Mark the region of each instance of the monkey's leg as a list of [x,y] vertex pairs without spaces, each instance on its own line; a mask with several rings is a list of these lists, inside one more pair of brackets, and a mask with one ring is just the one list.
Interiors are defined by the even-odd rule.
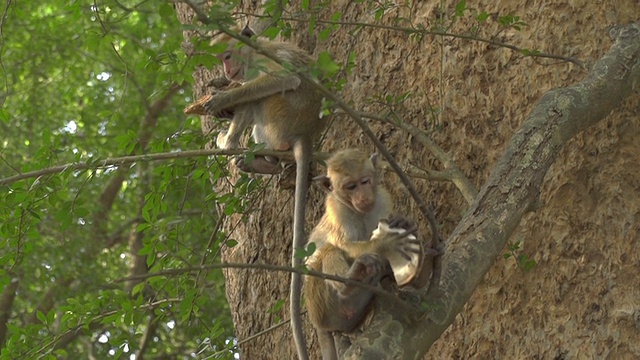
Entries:
[[252,123],[253,112],[251,108],[247,106],[236,109],[233,118],[230,123],[228,131],[223,135],[220,133],[217,144],[220,148],[227,149],[235,149],[240,147],[240,140],[244,130]]

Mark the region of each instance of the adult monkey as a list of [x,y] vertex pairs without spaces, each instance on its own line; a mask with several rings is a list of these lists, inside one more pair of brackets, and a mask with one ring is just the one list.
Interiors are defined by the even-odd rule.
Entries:
[[[408,284],[421,270],[424,250],[414,235],[416,228],[409,222],[399,218],[389,221],[381,220],[390,216],[392,211],[390,195],[378,182],[375,156],[369,157],[361,151],[350,149],[337,152],[327,161],[327,175],[315,178],[328,194],[325,203],[325,213],[310,235],[309,242],[316,244],[316,252],[307,260],[310,269],[377,286],[383,278],[393,276],[399,285]],[[304,295],[310,318],[315,327],[324,360],[338,359],[336,346],[332,335],[333,331],[350,332],[358,326],[366,315],[375,293],[367,288],[309,276],[306,281]]]
[[[304,226],[306,198],[308,183],[309,163],[311,159],[312,145],[326,126],[326,120],[320,117],[322,95],[315,90],[312,85],[302,81],[294,71],[305,71],[311,64],[311,58],[307,53],[290,43],[257,39],[255,43],[258,49],[275,57],[278,61],[271,59],[248,45],[242,44],[241,37],[249,37],[254,33],[246,28],[237,37],[225,32],[215,38],[213,45],[226,45],[226,50],[217,56],[223,63],[225,77],[229,80],[242,83],[241,86],[216,93],[203,105],[208,114],[215,115],[226,109],[234,108],[234,114],[227,133],[218,137],[218,146],[228,149],[239,147],[239,141],[243,132],[248,126],[253,125],[253,137],[256,143],[266,144],[267,148],[278,150],[293,150],[296,166],[296,176],[292,256],[292,266],[297,269],[300,265],[300,260],[295,255],[297,249],[303,247],[305,240]],[[290,300],[291,325],[298,354],[301,359],[308,359],[307,351],[302,328],[300,299],[302,283],[301,274],[293,272],[291,277]],[[241,160],[236,163],[241,170],[265,173],[277,173],[281,171],[280,165],[264,157],[257,157],[248,165]]]
[[[236,37],[221,32],[212,42],[213,46],[226,46],[226,50],[217,56],[223,63],[225,78],[243,85],[215,93],[204,105],[206,112],[214,116],[227,109],[233,109],[234,114],[227,132],[219,135],[217,141],[218,147],[226,149],[240,148],[240,139],[245,129],[253,124],[253,139],[258,144],[265,144],[268,149],[281,150],[293,150],[295,156],[299,147],[303,151],[308,147],[307,163],[309,161],[313,142],[319,138],[327,123],[326,118],[320,118],[322,95],[310,84],[303,82],[298,75],[290,70],[298,71],[307,69],[311,64],[311,58],[307,53],[290,43],[258,39],[254,42],[260,50],[270,54],[282,63],[287,64],[288,70],[279,63],[263,55],[249,45],[239,46],[244,42],[237,39],[241,37],[248,41],[254,34],[250,28],[246,27]],[[242,171],[270,174],[281,173],[281,168],[277,161],[262,157],[257,157],[250,163],[245,163],[242,159],[236,164]]]

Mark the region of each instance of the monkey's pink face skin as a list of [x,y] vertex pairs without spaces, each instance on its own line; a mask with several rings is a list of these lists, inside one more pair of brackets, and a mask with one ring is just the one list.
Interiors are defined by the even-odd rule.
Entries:
[[217,56],[223,63],[225,77],[230,80],[235,81],[239,81],[239,82],[243,80],[243,75],[242,70],[243,68],[241,62],[236,60],[233,51],[227,51]]
[[355,210],[361,213],[366,214],[370,212],[374,209],[376,200],[374,178],[368,177],[363,177],[356,181],[348,182],[342,185],[344,192],[349,196],[349,200]]

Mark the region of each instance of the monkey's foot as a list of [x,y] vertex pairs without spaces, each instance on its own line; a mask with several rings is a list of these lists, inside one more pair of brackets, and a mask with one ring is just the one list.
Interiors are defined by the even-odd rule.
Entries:
[[[296,183],[296,163],[288,163],[284,168],[282,172],[279,177],[278,182],[279,187],[286,190],[291,190],[295,189]],[[312,172],[310,167],[307,179],[307,184],[310,184],[313,180]]]
[[222,89],[226,87],[232,82],[225,77],[219,77],[211,80],[205,85],[209,87],[213,87],[216,89]]
[[282,172],[282,168],[279,163],[270,161],[269,158],[274,159],[271,157],[267,158],[262,156],[257,156],[250,162],[246,161],[245,157],[237,157],[235,160],[235,164],[241,171],[249,173],[266,174],[272,174],[270,175],[278,174]]
[[296,173],[295,164],[287,164],[283,169],[278,178],[278,186],[282,189],[287,190],[291,190],[295,189],[296,183]]

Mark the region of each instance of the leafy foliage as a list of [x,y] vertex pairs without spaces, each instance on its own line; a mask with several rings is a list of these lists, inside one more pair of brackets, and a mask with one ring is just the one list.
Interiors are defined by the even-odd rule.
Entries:
[[[214,203],[241,213],[248,204],[237,197],[257,187],[255,180],[244,179],[236,194],[211,194],[211,180],[225,175],[225,158],[197,158],[82,171],[69,170],[0,186],[0,289],[13,300],[0,312],[9,311],[6,329],[0,324],[1,358],[87,358],[89,353],[96,358],[127,357],[142,351],[147,355],[183,358],[219,350],[219,357],[232,357],[235,344],[220,271],[205,270],[195,271],[191,268],[217,262],[216,252],[228,239],[221,233],[209,234],[220,216]],[[181,110],[190,100],[183,90],[196,65],[203,63],[202,58],[187,58],[181,47],[183,33],[170,2],[52,0],[45,2],[4,3],[0,54],[0,101],[4,102],[0,114],[0,178],[80,160],[91,164],[108,157],[201,148],[204,142],[197,119],[186,119]],[[118,280],[129,275],[139,275],[138,279]],[[17,283],[17,292],[9,286]],[[154,277],[146,274],[164,272]]]

